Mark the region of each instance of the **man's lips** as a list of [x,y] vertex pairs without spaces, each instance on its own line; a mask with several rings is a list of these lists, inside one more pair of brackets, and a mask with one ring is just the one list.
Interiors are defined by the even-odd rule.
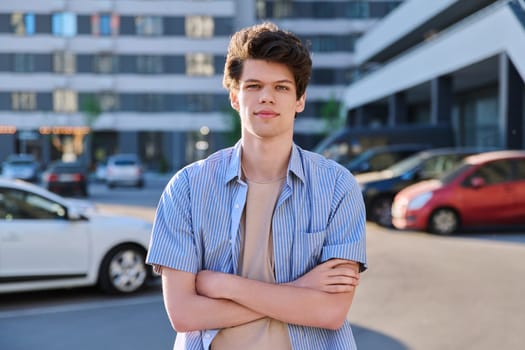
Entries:
[[260,118],[273,118],[279,115],[275,112],[270,110],[262,110],[254,113],[255,115],[256,116]]

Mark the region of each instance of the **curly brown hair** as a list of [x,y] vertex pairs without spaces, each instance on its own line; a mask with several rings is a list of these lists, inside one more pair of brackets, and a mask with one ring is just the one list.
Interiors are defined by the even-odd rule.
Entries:
[[297,36],[290,32],[279,29],[278,26],[270,22],[260,24],[242,29],[235,33],[231,38],[225,64],[223,80],[223,85],[226,89],[230,90],[239,88],[239,80],[241,76],[243,68],[243,62],[248,59],[261,59],[272,62],[285,64],[291,71],[295,79],[297,100],[305,93],[310,78],[312,63],[309,51]]

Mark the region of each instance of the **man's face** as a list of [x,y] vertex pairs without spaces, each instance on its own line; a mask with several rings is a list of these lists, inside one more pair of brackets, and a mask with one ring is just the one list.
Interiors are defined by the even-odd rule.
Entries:
[[239,112],[241,120],[243,138],[251,137],[262,139],[281,137],[288,137],[292,139],[295,114],[304,111],[305,94],[297,101],[296,96],[296,87],[292,73],[286,65],[257,59],[250,59],[244,62],[243,71],[239,83],[239,90],[231,91],[230,98],[232,107]]

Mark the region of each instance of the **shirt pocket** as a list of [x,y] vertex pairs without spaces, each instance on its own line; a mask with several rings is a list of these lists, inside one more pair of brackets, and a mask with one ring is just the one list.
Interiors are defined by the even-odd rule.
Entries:
[[295,278],[297,278],[310,270],[319,264],[326,234],[325,230],[320,231],[299,233],[295,244],[294,255],[296,264],[295,274]]

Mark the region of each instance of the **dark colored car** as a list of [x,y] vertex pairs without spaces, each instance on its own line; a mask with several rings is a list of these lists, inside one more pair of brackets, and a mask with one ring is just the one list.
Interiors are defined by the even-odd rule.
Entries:
[[392,210],[393,223],[396,228],[425,230],[439,234],[448,235],[456,232],[459,228],[490,227],[525,224],[525,151],[497,151],[475,155],[468,157],[455,169],[438,180],[425,181],[408,187],[398,193],[395,198]]
[[75,162],[53,162],[43,174],[42,179],[43,186],[50,191],[60,194],[66,194],[79,195],[85,197],[89,196],[87,186],[88,181],[87,174],[87,168],[82,164]]
[[367,219],[384,226],[391,226],[391,209],[394,196],[402,189],[419,181],[437,178],[455,167],[467,156],[485,151],[487,150],[476,148],[442,148],[430,150],[420,152],[403,160],[380,172],[375,172],[359,174],[355,176],[361,188],[364,199],[367,212]]
[[418,144],[394,144],[396,145],[380,146],[371,148],[363,152],[346,164],[344,166],[354,174],[357,174],[367,172],[379,171],[383,170],[400,161],[416,153],[430,148],[430,145]]

